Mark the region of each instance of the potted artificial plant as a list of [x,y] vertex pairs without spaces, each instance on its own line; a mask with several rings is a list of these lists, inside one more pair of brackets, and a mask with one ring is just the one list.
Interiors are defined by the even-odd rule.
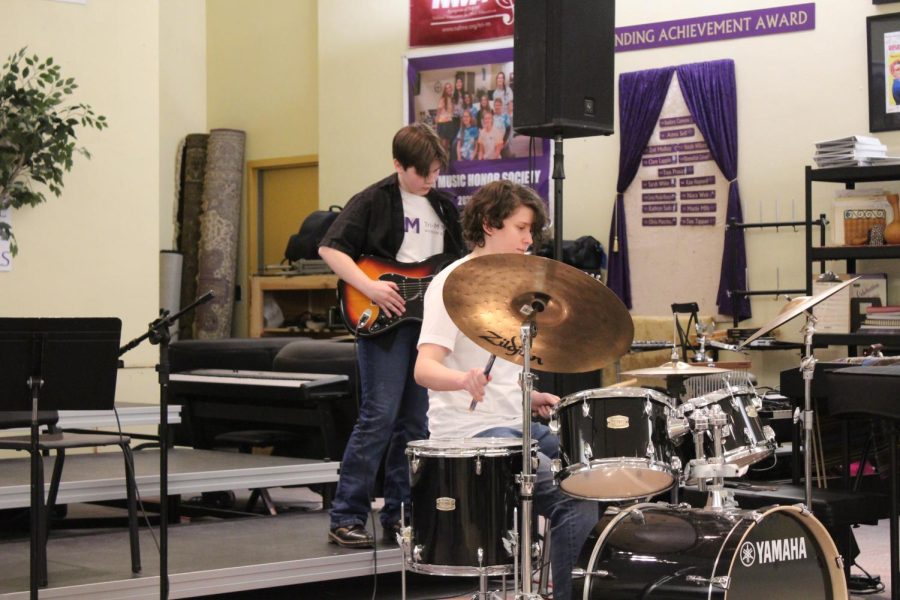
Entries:
[[[71,102],[71,96],[77,86],[73,78],[64,78],[52,57],[42,60],[35,55],[28,56],[23,48],[8,58],[0,71],[0,210],[34,206],[46,201],[45,189],[59,197],[63,184],[63,173],[71,170],[75,151],[89,158],[89,152],[84,148],[75,146],[76,126],[91,127],[101,130],[108,126],[104,116],[95,114],[89,105]],[[18,248],[9,223],[0,220],[0,239],[10,241],[10,250],[14,256]]]

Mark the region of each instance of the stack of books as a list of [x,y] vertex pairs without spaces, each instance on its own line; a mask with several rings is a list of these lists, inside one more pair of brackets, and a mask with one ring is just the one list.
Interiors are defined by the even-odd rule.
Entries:
[[876,137],[856,135],[848,137],[817,142],[814,160],[819,168],[825,168],[880,165],[889,164],[900,164],[900,157],[888,155],[886,146]]
[[866,309],[866,315],[864,320],[859,329],[858,333],[894,335],[900,335],[900,306],[896,305],[889,305],[887,306],[868,306]]

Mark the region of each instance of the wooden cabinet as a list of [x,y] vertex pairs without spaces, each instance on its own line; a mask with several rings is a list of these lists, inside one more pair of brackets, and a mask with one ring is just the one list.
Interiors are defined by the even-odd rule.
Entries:
[[[861,259],[900,259],[900,245],[866,246],[835,246],[813,245],[812,184],[818,182],[843,184],[847,189],[853,189],[857,183],[892,181],[900,181],[900,165],[886,165],[882,166],[816,169],[806,166],[805,201],[806,229],[806,253],[807,295],[811,295],[815,262],[820,262],[819,272],[825,272],[825,260],[846,262],[846,273],[856,273],[856,260]],[[851,356],[856,354],[856,346],[878,343],[893,347],[900,347],[900,335],[880,335],[852,333],[848,334],[817,334],[813,337],[817,346],[832,345],[846,345]]]
[[[331,310],[337,307],[336,289],[338,278],[333,274],[320,274],[318,275],[259,275],[251,277],[251,286],[249,330],[250,337],[259,337],[271,335],[303,335],[328,337],[346,333],[345,328],[337,329],[311,330],[305,326],[304,314],[321,315],[327,316]],[[264,319],[264,307],[267,300],[276,302],[286,320],[281,327],[266,327]]]

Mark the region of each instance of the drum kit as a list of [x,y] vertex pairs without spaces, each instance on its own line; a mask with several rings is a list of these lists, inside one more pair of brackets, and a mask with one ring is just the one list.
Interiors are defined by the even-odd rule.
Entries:
[[[776,506],[748,512],[738,508],[724,486],[725,479],[742,477],[752,465],[773,455],[776,445],[774,432],[757,417],[762,403],[751,385],[734,385],[724,376],[721,389],[690,399],[643,387],[611,387],[583,391],[564,397],[554,409],[549,426],[559,439],[559,456],[550,462],[554,480],[564,494],[578,499],[610,503],[584,547],[573,575],[575,598],[759,598],[848,598],[841,559],[827,531],[805,506]],[[596,370],[616,361],[630,349],[634,330],[629,311],[605,285],[573,267],[537,256],[501,254],[476,257],[454,269],[444,287],[444,302],[450,316],[462,333],[487,351],[521,366],[523,438],[486,438],[414,441],[408,445],[412,502],[410,523],[399,536],[405,572],[480,577],[478,599],[496,597],[487,590],[487,577],[514,575],[516,598],[542,598],[534,589],[531,564],[540,556],[532,507],[538,444],[531,439],[533,365],[544,371],[566,373]],[[726,374],[726,369],[673,361],[658,367],[625,371],[625,375],[666,379],[666,390],[679,389],[685,377]],[[800,369],[811,369],[811,338],[815,320],[808,309],[840,289],[834,289],[795,303],[738,347],[806,312],[807,354]],[[683,504],[649,503],[650,498],[682,485],[693,485],[709,494],[705,509],[695,509]],[[811,430],[812,416],[808,404],[801,420]]]

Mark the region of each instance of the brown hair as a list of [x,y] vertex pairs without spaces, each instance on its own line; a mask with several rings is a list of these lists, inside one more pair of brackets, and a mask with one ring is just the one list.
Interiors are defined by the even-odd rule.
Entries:
[[470,247],[484,246],[485,240],[484,226],[488,226],[498,229],[503,228],[503,221],[522,205],[532,209],[534,217],[531,230],[534,247],[540,246],[543,236],[543,230],[547,220],[543,201],[532,189],[506,180],[490,183],[480,188],[469,200],[462,211],[461,220],[464,238]]
[[412,166],[421,177],[428,177],[432,163],[436,160],[440,162],[441,168],[446,168],[448,161],[447,151],[442,147],[439,137],[431,127],[424,123],[414,123],[399,130],[395,135],[392,142],[392,150],[393,158],[397,160],[404,169]]

